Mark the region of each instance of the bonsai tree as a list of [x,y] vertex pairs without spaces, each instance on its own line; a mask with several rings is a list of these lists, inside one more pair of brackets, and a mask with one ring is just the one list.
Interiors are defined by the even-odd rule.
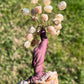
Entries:
[[[39,44],[40,42],[39,38],[38,40],[37,38],[39,34],[39,33],[42,28],[47,30],[49,34],[53,35],[51,36],[59,35],[60,33],[60,31],[62,28],[61,22],[65,19],[64,18],[62,14],[57,14],[53,13],[53,8],[50,4],[51,4],[51,0],[42,0],[43,5],[38,4],[38,0],[31,0],[31,4],[37,5],[35,7],[30,10],[26,8],[23,8],[22,11],[21,11],[23,15],[28,16],[32,19],[31,20],[38,23],[37,27],[32,27],[34,26],[29,27],[27,36],[26,37],[28,41],[27,40],[24,44],[24,47],[29,48],[31,44],[33,46]],[[58,3],[57,8],[60,10],[64,10],[65,9],[67,5],[65,1],[62,1]],[[51,13],[53,15],[54,14],[55,17],[53,18],[51,24],[49,22],[50,17],[49,19],[49,13]],[[45,13],[42,12],[45,11]],[[43,6],[43,11],[42,9]]]

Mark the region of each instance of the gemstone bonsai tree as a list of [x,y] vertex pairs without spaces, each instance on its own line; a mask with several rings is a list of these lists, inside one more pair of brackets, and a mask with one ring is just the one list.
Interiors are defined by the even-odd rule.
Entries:
[[[24,44],[24,47],[29,48],[31,44],[32,45],[35,46],[33,45],[38,45],[40,42],[39,38],[38,40],[37,37],[38,36],[40,31],[42,28],[47,30],[49,33],[50,34],[53,36],[61,34],[60,33],[60,29],[61,31],[62,27],[61,23],[63,20],[64,19],[62,14],[58,14],[52,13],[53,11],[53,7],[49,4],[51,4],[51,0],[42,0],[43,4],[44,5],[40,5],[40,3],[38,6],[38,0],[31,0],[31,4],[37,5],[35,7],[31,9],[31,12],[30,10],[26,8],[22,9],[22,11],[21,11],[23,15],[28,16],[30,17],[32,21],[39,23],[38,24],[36,28],[32,26],[30,27],[29,27],[27,36],[26,37],[28,41],[27,40]],[[67,5],[65,1],[62,1],[58,3],[57,8],[60,10],[64,10],[65,9]],[[51,23],[52,24],[48,23],[50,18],[49,17],[48,15],[50,14],[50,12],[52,16],[54,14],[55,17],[53,18]],[[43,13],[44,10],[45,13]],[[43,7],[43,11],[42,9]]]

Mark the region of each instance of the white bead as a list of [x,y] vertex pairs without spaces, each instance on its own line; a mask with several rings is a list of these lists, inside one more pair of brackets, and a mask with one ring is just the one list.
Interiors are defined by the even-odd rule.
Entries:
[[56,35],[56,32],[54,27],[53,26],[49,26],[48,25],[47,30],[52,36]]
[[60,24],[61,22],[59,19],[55,18],[54,20],[53,18],[53,23],[56,25]]
[[59,21],[63,21],[63,19],[64,19],[62,14],[57,14],[55,17],[55,18],[61,20]]
[[28,33],[34,33],[36,30],[33,26],[29,28]]
[[45,12],[50,13],[51,13],[53,9],[54,8],[50,5],[44,7]]
[[58,30],[62,29],[62,25],[60,24],[56,25],[55,26],[55,30],[58,31]]
[[27,48],[29,48],[31,44],[29,41],[26,41],[23,46]]
[[50,5],[51,1],[52,0],[43,0],[43,3],[46,7],[46,5]]
[[41,16],[41,20],[44,21],[48,21],[48,15],[46,14],[42,14]]
[[67,5],[65,1],[61,1],[57,6],[59,10],[64,10],[65,9]]
[[56,33],[57,37],[60,33],[60,30],[59,29]]
[[38,3],[38,0],[31,0],[31,3],[34,4]]

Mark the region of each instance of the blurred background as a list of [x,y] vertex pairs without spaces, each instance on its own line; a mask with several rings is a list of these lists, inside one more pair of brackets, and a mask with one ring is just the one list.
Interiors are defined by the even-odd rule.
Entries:
[[[50,0],[53,2],[50,4],[54,7],[53,12],[57,14],[58,13],[59,13],[63,14],[65,19],[64,20],[62,23],[63,29],[62,27],[61,34],[58,36],[56,36],[52,37],[51,35],[47,34],[48,38],[48,45],[45,57],[45,62],[43,63],[44,71],[45,72],[52,70],[50,71],[57,71],[59,80],[59,84],[84,84],[84,0],[65,0],[67,3],[67,8],[63,11],[59,11],[57,7],[57,5],[61,0]],[[32,60],[32,53],[33,47],[31,47],[28,49],[27,49],[23,47],[23,43],[26,41],[25,36],[27,33],[29,27],[31,26],[35,26],[38,24],[36,23],[31,21],[29,17],[28,16],[24,16],[21,14],[21,10],[24,8],[28,8],[30,9],[34,7],[36,5],[32,5],[30,2],[30,0],[0,0],[0,84],[15,84],[21,80],[27,79],[29,76],[33,75]],[[51,13],[50,19],[53,19],[53,15]],[[42,0],[39,0],[39,3],[42,3]]]

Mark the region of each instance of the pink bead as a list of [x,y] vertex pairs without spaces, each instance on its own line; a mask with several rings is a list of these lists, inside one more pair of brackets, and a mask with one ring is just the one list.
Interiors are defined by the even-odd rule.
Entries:
[[42,14],[41,16],[41,20],[44,21],[48,21],[48,15],[46,14]]
[[32,34],[28,34],[26,37],[28,41],[32,41],[33,39],[33,35]]
[[31,10],[31,14],[33,15],[37,14],[41,14],[42,12],[42,7],[41,6],[37,6]]

